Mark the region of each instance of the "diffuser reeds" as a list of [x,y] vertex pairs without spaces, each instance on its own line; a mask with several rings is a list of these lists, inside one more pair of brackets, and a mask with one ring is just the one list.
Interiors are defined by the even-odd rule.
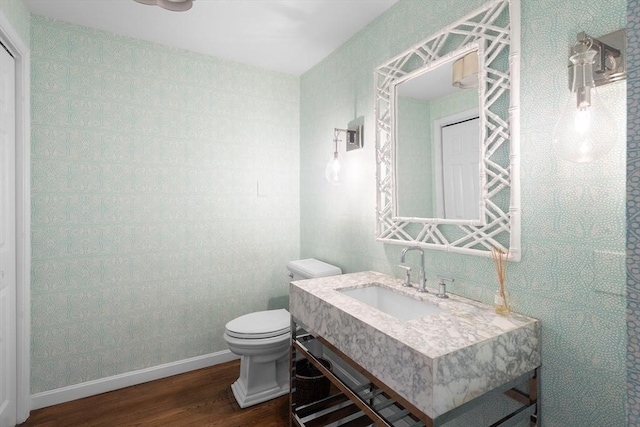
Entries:
[[506,315],[510,315],[510,309],[505,288],[505,284],[509,253],[497,248],[491,248],[491,255],[495,265],[499,284],[499,290],[496,295],[494,303],[495,305],[495,311],[499,314]]

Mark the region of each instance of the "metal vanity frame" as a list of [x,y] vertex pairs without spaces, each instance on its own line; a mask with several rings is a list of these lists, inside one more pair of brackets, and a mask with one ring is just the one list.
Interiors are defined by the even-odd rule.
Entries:
[[[401,420],[410,427],[439,427],[470,409],[475,400],[470,401],[434,419],[422,412],[322,337],[297,329],[303,326],[292,315],[291,320],[291,355],[290,364],[291,368],[290,389],[290,427],[319,427],[339,422],[345,427],[361,427],[374,425],[384,427],[391,427]],[[493,390],[502,393],[520,404],[518,408],[487,427],[507,427],[528,419],[531,427],[538,426],[540,410],[538,398],[539,382],[539,367],[524,375]],[[296,362],[298,354],[309,360],[335,387],[329,397],[307,404],[299,406],[295,403],[296,381]],[[355,389],[350,387],[322,364],[307,348],[310,341],[317,341],[367,379],[370,382]],[[523,392],[515,387],[528,381],[528,392]]]

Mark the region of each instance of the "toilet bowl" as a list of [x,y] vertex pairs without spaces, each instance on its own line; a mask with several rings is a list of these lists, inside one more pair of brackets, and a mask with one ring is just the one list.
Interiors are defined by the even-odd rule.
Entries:
[[[290,349],[290,313],[284,309],[278,309],[249,313],[227,322],[223,336],[231,352],[241,356],[240,376],[231,386],[235,398],[242,409],[289,393],[290,365],[289,361]],[[290,261],[287,266],[290,280],[299,280],[341,274],[340,268],[314,259]]]

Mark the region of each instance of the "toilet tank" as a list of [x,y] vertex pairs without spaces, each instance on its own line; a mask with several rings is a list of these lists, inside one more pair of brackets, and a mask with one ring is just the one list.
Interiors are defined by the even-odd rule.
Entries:
[[343,274],[340,268],[324,262],[312,258],[300,260],[291,261],[286,265],[289,272],[289,277],[292,281],[336,275]]

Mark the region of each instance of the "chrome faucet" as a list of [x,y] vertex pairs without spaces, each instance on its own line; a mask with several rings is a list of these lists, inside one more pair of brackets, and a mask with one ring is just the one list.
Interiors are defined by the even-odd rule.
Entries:
[[415,250],[420,252],[421,256],[420,272],[419,281],[418,292],[427,293],[426,286],[425,270],[424,268],[425,264],[425,260],[424,253],[423,249],[417,246],[411,246],[404,249],[401,254],[401,263],[404,263],[406,254],[409,251]]

